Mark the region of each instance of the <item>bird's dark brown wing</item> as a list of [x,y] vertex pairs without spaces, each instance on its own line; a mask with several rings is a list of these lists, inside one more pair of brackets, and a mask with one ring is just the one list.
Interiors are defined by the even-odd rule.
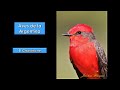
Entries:
[[97,43],[97,40],[94,40],[94,42],[97,54],[99,67],[100,73],[103,79],[106,79],[107,77],[107,63],[108,63],[105,53],[103,49],[100,45],[98,41]]
[[82,78],[80,77],[84,75],[78,70],[78,69],[75,65],[73,61],[71,59],[71,62],[76,72],[79,79],[87,79],[85,78],[87,77],[82,77]]

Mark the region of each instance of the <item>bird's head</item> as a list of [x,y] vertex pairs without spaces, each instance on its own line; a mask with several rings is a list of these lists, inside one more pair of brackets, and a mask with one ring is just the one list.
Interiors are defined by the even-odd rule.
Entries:
[[68,36],[70,39],[71,44],[72,42],[77,43],[85,43],[89,41],[87,40],[91,40],[96,38],[95,37],[93,34],[93,29],[89,26],[85,24],[78,24],[76,25],[69,30],[66,34],[61,34],[64,36]]

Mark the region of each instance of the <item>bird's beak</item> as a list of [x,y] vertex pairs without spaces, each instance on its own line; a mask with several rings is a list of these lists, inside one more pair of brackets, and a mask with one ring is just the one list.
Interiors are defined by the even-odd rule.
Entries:
[[72,36],[72,34],[71,34],[65,33],[67,34],[61,34],[64,36]]

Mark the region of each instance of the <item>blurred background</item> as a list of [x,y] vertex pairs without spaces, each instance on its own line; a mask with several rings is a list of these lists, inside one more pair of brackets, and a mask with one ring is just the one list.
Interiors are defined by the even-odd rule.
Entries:
[[91,26],[93,28],[94,32],[95,35],[97,40],[99,41],[101,45],[104,49],[107,56],[107,11],[57,11],[57,38],[56,36],[57,40],[57,72],[56,70],[57,74],[56,74],[57,79],[78,79],[77,75],[69,59],[69,38],[67,37],[62,36],[63,33],[65,33],[71,28],[77,24],[87,24]]

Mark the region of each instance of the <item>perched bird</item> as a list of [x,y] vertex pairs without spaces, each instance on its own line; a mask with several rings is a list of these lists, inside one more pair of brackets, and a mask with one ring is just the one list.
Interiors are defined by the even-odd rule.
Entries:
[[70,38],[70,46],[69,48],[70,60],[73,66],[76,71],[77,75],[78,75],[79,79],[107,79],[107,63],[108,61],[106,57],[105,53],[103,49],[100,45],[98,41],[96,39],[93,33],[93,29],[89,26],[85,24],[78,24],[76,25],[72,28],[65,34],[62,35],[67,36]]

